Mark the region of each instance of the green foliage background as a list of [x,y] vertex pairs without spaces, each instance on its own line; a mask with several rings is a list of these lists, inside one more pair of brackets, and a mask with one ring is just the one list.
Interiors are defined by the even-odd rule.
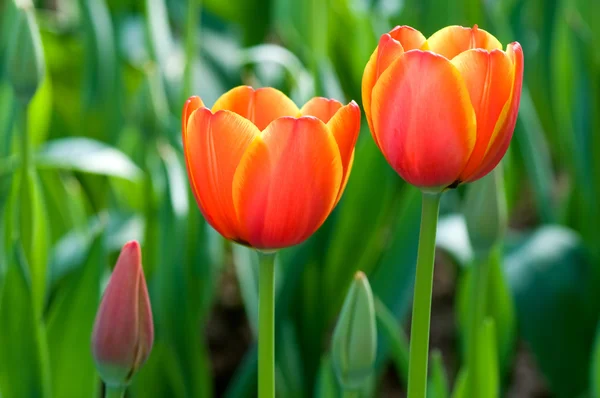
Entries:
[[[553,397],[600,397],[599,289],[600,267],[600,149],[600,2],[596,0],[195,0],[42,0],[35,3],[46,66],[46,76],[27,109],[27,131],[19,123],[15,98],[3,67],[0,77],[0,398],[97,397],[102,389],[90,356],[90,333],[101,292],[121,246],[130,239],[140,240],[156,325],[156,341],[153,353],[128,390],[131,397],[213,397],[213,380],[204,331],[224,268],[234,268],[252,331],[257,317],[257,260],[248,249],[226,243],[204,221],[189,190],[180,140],[180,111],[185,98],[197,93],[209,106],[225,91],[239,84],[279,87],[300,105],[315,94],[360,103],[362,71],[381,34],[398,24],[414,26],[428,36],[448,24],[479,25],[506,43],[518,40],[525,52],[525,81],[517,130],[503,165],[511,225],[501,249],[492,255],[487,314],[492,321],[484,340],[491,397],[503,395],[511,381],[514,353],[518,340],[527,344]],[[328,357],[330,333],[352,277],[359,268],[367,274],[375,294],[380,337],[377,368],[362,396],[377,396],[385,365],[392,363],[402,384],[406,378],[406,340],[400,326],[410,310],[420,211],[419,191],[403,183],[382,158],[363,122],[352,173],[345,195],[325,225],[307,243],[282,251],[277,268],[277,384],[279,397],[334,397],[339,394]],[[456,323],[461,335],[470,299],[467,283],[472,255],[461,210],[462,189],[444,195],[437,247],[451,260],[438,266],[451,267],[457,274]],[[223,395],[229,398],[256,395],[256,348],[250,347]],[[16,38],[10,26],[17,12],[12,0],[0,0],[0,64],[4,65],[9,44]],[[438,351],[433,354],[431,397],[449,396],[448,383],[460,397],[460,381],[448,380]],[[32,169],[24,167],[20,142],[26,134],[34,150]]]

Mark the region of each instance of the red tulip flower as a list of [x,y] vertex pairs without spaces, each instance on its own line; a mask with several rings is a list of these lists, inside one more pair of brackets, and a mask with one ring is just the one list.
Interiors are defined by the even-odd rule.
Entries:
[[152,348],[154,336],[152,314],[148,293],[141,262],[141,253],[139,244],[134,240],[124,245],[101,302],[95,321],[92,338],[92,353],[99,373],[104,382],[109,386],[126,386],[135,372],[147,359]]
[[408,182],[426,191],[435,192],[479,179],[494,169],[506,152],[513,134],[520,101],[523,73],[523,52],[519,43],[513,42],[503,51],[501,43],[493,36],[482,29],[453,26],[444,28],[427,39],[418,31],[410,27],[400,26],[382,36],[364,71],[362,89],[364,109],[374,139],[387,160],[400,176]]
[[259,249],[277,249],[301,243],[314,233],[323,223],[341,197],[351,170],[355,143],[360,129],[360,110],[354,101],[345,106],[337,101],[323,98],[313,98],[300,109],[280,91],[272,88],[255,89],[245,86],[239,86],[221,96],[210,110],[198,97],[191,97],[184,106],[182,124],[184,150],[189,178],[198,206],[209,224],[226,238]]

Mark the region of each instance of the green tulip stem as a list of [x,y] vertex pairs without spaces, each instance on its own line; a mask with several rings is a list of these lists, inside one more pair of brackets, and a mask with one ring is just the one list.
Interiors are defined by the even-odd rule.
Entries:
[[436,237],[437,225],[441,193],[434,194],[423,192],[422,199],[422,211],[416,271],[412,317],[410,343],[408,388],[408,398],[426,398],[428,363],[430,322]]
[[106,385],[105,394],[105,398],[122,398],[126,395],[125,394],[126,387],[110,386]]
[[274,340],[275,296],[275,253],[269,253],[259,252],[259,312],[258,349],[258,396],[262,398],[275,398],[275,344]]
[[488,280],[491,257],[492,252],[481,254],[476,254],[472,265],[470,282],[471,296],[471,305],[470,316],[467,334],[467,348],[468,388],[471,392],[468,396],[477,396],[477,392],[480,389],[478,383],[483,377],[479,374],[482,366],[478,366],[477,349],[481,332],[481,327],[485,316]]

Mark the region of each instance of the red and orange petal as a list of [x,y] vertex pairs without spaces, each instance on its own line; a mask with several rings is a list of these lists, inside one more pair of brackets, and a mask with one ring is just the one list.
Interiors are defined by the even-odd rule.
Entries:
[[224,94],[217,100],[212,109],[213,114],[220,110],[228,110],[236,113],[254,123],[259,130],[264,130],[271,122],[280,117],[287,116],[299,116],[299,110],[293,101],[280,91],[270,87],[260,88],[255,90],[251,87],[247,86],[240,86],[231,90]]
[[233,184],[233,200],[238,216],[243,238],[253,247],[261,249],[276,249],[298,244],[306,239],[319,228],[333,208],[342,180],[342,166],[338,148],[335,139],[323,122],[311,117],[293,118],[285,117],[276,120],[251,143],[242,159],[235,174]]
[[[373,87],[377,81],[377,66],[378,50],[376,47],[365,67],[362,79],[361,89],[363,110],[364,110],[370,131],[373,132],[373,125],[371,113],[371,104]],[[378,141],[374,134],[372,134],[377,145],[380,146]]]
[[461,174],[461,179],[468,179],[477,171],[486,154],[493,136],[495,127],[501,115],[503,109],[510,99],[513,83],[513,64],[509,57],[502,50],[494,50],[490,52],[480,49],[473,49],[461,53],[451,61],[460,72],[469,92],[470,99],[477,118],[477,136],[474,148],[467,164]]
[[301,108],[300,113],[303,116],[312,116],[316,117],[325,123],[328,123],[329,121],[343,105],[338,101],[334,99],[329,99],[322,97],[315,97],[311,99]]
[[495,49],[502,50],[502,44],[492,35],[483,29],[479,29],[476,24],[473,28],[469,28],[460,26],[448,26],[438,31],[428,38],[427,42],[430,50],[447,58],[452,59],[459,54],[470,49],[479,48],[490,51]]
[[232,185],[235,171],[241,159],[249,145],[260,132],[257,127],[248,120],[233,112],[224,110],[216,112],[214,116],[208,108],[199,108],[190,117],[184,138],[184,150],[188,165],[189,178],[192,184],[200,209],[207,221],[211,225],[225,237],[232,240],[240,240],[240,234],[237,217],[233,203],[232,194]]
[[397,26],[389,32],[389,35],[400,43],[405,51],[409,51],[415,49],[421,49],[425,50],[428,48],[423,48],[423,45],[426,44],[426,39],[421,32],[411,27],[407,26]]
[[351,170],[354,149],[360,130],[360,107],[352,100],[348,105],[344,106],[338,110],[332,118],[328,121],[327,126],[329,130],[335,139],[339,150],[343,171],[342,178],[343,186],[340,186],[336,202],[340,199],[348,177]]
[[524,59],[521,44],[514,42],[507,46],[506,54],[511,61],[514,68],[512,88],[511,92],[510,99],[505,105],[501,115],[497,123],[485,157],[478,168],[472,176],[467,178],[466,182],[474,181],[486,175],[496,167],[506,153],[513,135],[516,123],[521,96],[523,79]]
[[[373,53],[365,68],[362,80],[362,92],[363,108],[369,125],[370,131],[373,131],[373,126],[371,114],[372,91],[379,77],[395,59],[402,55],[406,51],[417,49],[427,49],[427,43],[425,37],[417,30],[408,26],[397,26],[389,32],[381,36],[378,46]],[[374,137],[377,144],[379,146],[378,139]]]
[[[380,76],[373,90],[371,107],[373,122],[373,132],[385,157],[395,170],[408,182],[418,187],[436,189],[445,187],[454,183],[464,168],[475,144],[476,132],[476,116],[470,101],[467,88],[459,72],[446,58],[427,51],[413,50],[398,59]],[[420,80],[414,76],[427,76]]]

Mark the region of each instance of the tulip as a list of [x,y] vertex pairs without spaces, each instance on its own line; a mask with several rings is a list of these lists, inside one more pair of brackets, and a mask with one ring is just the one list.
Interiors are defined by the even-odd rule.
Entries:
[[147,288],[141,263],[141,253],[139,244],[134,240],[124,245],[100,304],[95,321],[92,338],[92,352],[98,372],[109,389],[121,389],[128,385],[133,375],[147,359],[152,347],[154,334],[151,308]]
[[341,197],[351,170],[355,143],[360,129],[360,111],[355,101],[345,106],[335,100],[314,97],[300,109],[284,94],[273,88],[255,89],[241,85],[224,94],[209,110],[198,97],[191,97],[184,106],[182,124],[184,151],[190,183],[200,210],[209,224],[226,238],[259,249],[277,249],[301,243],[314,233],[323,223]]
[[210,110],[198,97],[191,97],[184,105],[182,121],[183,145],[189,179],[196,201],[207,222],[227,239],[258,249],[260,257],[259,278],[258,374],[258,395],[262,398],[275,398],[274,336],[274,285],[275,259],[274,250],[298,244],[310,237],[323,223],[340,199],[349,177],[354,157],[354,147],[360,128],[360,110],[354,101],[345,106],[337,101],[319,97],[311,99],[300,109],[280,91],[272,88],[253,89],[247,86],[240,86],[229,91],[219,98]]
[[408,387],[408,398],[426,397],[431,303],[437,224],[442,191],[482,178],[495,168],[505,154],[513,134],[520,102],[523,74],[523,52],[518,42],[509,43],[505,52],[495,37],[475,25],[472,29],[455,26],[445,27],[427,39],[419,31],[407,26],[397,27],[382,36],[364,71],[362,86],[363,103],[370,129],[376,143],[389,163],[404,180],[422,190],[422,211],[416,271],[411,330]]
[[427,39],[419,31],[407,26],[397,27],[382,36],[364,71],[362,86],[363,103],[369,126],[375,141],[389,163],[402,178],[411,184],[429,192],[437,192],[479,179],[489,173],[500,161],[508,148],[515,126],[521,93],[523,73],[523,52],[519,43],[513,42],[503,51],[500,43],[494,36],[476,26],[472,28],[453,26],[444,28]]

